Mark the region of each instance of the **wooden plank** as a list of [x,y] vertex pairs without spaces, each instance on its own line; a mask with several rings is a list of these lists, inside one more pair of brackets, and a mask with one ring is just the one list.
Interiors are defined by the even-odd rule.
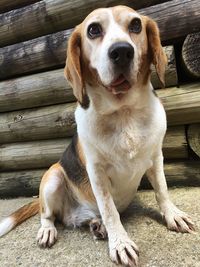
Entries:
[[[65,149],[69,145],[70,139],[63,138],[65,139],[58,139],[38,141],[13,143],[1,145],[0,148],[0,170],[7,171],[13,170],[26,169],[45,168],[58,161]],[[169,159],[180,158],[187,158],[188,154],[187,151],[187,144],[186,144],[184,127],[169,128],[165,139],[163,148],[164,156]]]
[[10,10],[22,7],[28,5],[32,4],[36,2],[38,2],[41,0],[1,0],[0,3],[0,13],[6,12]]
[[[164,169],[167,182],[168,186],[170,187],[174,187],[195,186],[200,186],[200,162],[199,160],[195,161],[196,160],[192,161],[171,162],[169,162],[164,164]],[[139,188],[146,189],[152,188],[146,177],[144,177]]]
[[200,158],[200,124],[192,124],[194,125],[189,125],[187,132],[187,137],[189,145],[193,152]]
[[[38,195],[40,181],[42,176],[46,170],[46,169],[24,170],[9,172],[0,172],[0,198],[12,197],[29,196],[33,196]],[[189,186],[200,186],[200,161],[184,161],[180,162],[165,163],[164,168],[168,186],[178,187]],[[145,189],[151,187],[147,181],[145,177],[142,181],[140,188]]]
[[11,172],[0,172],[0,198],[16,197],[29,196],[35,196],[39,194],[39,187],[42,176],[45,173],[46,169],[37,169],[35,170],[26,170]]
[[0,143],[8,143],[18,141],[49,139],[54,138],[71,136],[73,133],[76,126],[74,119],[74,112],[76,103],[69,103],[65,104],[54,105],[50,106],[41,108],[36,108],[12,112],[1,114],[0,127]]
[[[34,4],[27,7],[11,11],[0,15],[0,24],[4,26],[0,28],[0,47],[19,42],[35,38],[36,37],[44,35],[58,31],[71,28],[78,24],[93,10],[100,7],[114,6],[120,2],[116,0],[106,0],[102,1],[90,0],[82,0],[76,1],[70,0],[66,1],[60,0],[42,0]],[[144,0],[139,1],[137,0],[122,0],[119,4],[124,4],[130,6],[137,8],[136,9],[155,4],[166,2],[166,0],[148,0],[150,1]],[[23,30],[21,30],[22,24],[23,26]]]
[[200,122],[200,84],[198,83],[192,83],[194,84],[190,84],[184,85],[179,88],[173,87],[174,88],[163,89],[157,90],[158,95],[161,99],[165,108],[167,115],[168,125],[176,125],[196,123]]
[[71,88],[64,77],[64,73],[63,69],[59,69],[53,71],[45,72],[38,74],[31,75],[16,79],[8,80],[0,83],[0,112],[10,111],[41,106],[45,106],[53,104],[71,102],[75,100],[75,98],[72,93],[72,89]]
[[[176,68],[176,62],[174,48],[173,46],[167,46],[163,48],[167,56],[168,60],[168,64],[166,68],[165,77],[165,87],[169,87],[178,85],[178,80]],[[159,79],[155,70],[155,68],[153,65],[153,70],[152,72],[151,79],[153,86],[155,89],[160,88],[162,88],[162,85]]]
[[57,162],[68,145],[71,139],[58,139],[48,140],[29,142],[23,142],[11,144],[2,145],[0,153],[0,170],[13,170],[26,169],[47,168]]
[[66,58],[66,51],[67,41],[72,30],[65,30],[67,31],[59,32],[54,34],[41,37],[25,42],[5,47],[0,49],[0,80],[6,79],[10,77],[14,77],[20,74],[28,74],[41,71],[48,70],[53,68],[57,68],[64,67],[65,62]]
[[165,163],[165,173],[167,181],[169,186],[200,186],[200,161],[187,161],[183,162],[177,162]]
[[158,5],[140,10],[141,13],[149,16],[155,20],[158,24],[160,31],[161,40],[164,42],[171,43],[171,40],[175,40],[181,37],[191,33],[200,31],[200,22],[199,18],[200,14],[200,4],[199,0],[175,0]]
[[184,158],[188,158],[188,146],[186,138],[185,129],[185,127],[183,126],[174,126],[168,128],[167,133],[164,140],[163,147],[164,157],[168,159],[175,159],[180,158],[178,159]]

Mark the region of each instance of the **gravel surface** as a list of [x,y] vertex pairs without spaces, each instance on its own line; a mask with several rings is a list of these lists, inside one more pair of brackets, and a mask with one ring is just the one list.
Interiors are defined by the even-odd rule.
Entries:
[[[169,231],[165,226],[158,211],[153,191],[141,191],[137,193],[135,200],[122,217],[123,224],[129,235],[136,243],[140,249],[140,267],[200,267],[200,236],[199,232],[200,226],[200,188],[181,188],[169,190],[171,198],[177,206],[191,215],[196,226],[196,234],[182,234]],[[68,266],[87,267],[92,266],[96,267],[105,266],[103,267],[116,266],[109,261],[108,252],[107,241],[94,241],[88,229],[65,229],[60,225],[58,225],[58,232],[59,238],[56,244],[50,249],[42,249],[38,248],[35,238],[40,225],[39,216],[37,215],[22,224],[5,236],[0,239],[0,266],[3,267],[25,266],[30,267],[51,267],[55,266],[64,267]],[[18,198],[20,199],[0,200],[0,219],[7,215],[29,201],[31,201],[31,198]]]

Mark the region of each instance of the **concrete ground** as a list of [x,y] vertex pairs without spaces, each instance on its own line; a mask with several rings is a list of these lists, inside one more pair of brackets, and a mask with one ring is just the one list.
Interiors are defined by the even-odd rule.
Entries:
[[[186,188],[182,189],[170,189],[171,198],[177,206],[191,215],[196,225],[197,230],[196,234],[184,234],[168,231],[164,225],[158,211],[153,191],[139,191],[134,202],[130,207],[122,218],[125,228],[132,239],[136,242],[140,249],[140,267],[200,267],[200,236],[199,232],[200,226],[200,188]],[[37,231],[39,227],[39,216],[37,215],[27,221],[5,236],[0,239],[0,266],[3,267],[25,266],[30,267],[51,267],[55,266],[64,267],[68,266],[87,267],[91,266],[98,267],[102,266],[106,267],[115,266],[109,259],[108,254],[107,241],[94,241],[91,235],[87,229],[65,229],[61,226],[58,226],[59,239],[52,249],[38,249],[35,239]],[[1,218],[32,199],[28,198],[19,198],[21,199],[4,200],[0,200],[0,218]]]

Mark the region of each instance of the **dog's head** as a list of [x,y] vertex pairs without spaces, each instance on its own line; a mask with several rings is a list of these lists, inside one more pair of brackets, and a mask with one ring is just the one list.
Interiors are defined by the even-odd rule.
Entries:
[[68,80],[71,84],[74,90],[74,94],[81,105],[86,108],[89,102],[89,98],[97,96],[108,100],[114,103],[122,102],[123,99],[129,97],[135,89],[141,88],[149,83],[150,75],[150,67],[153,62],[160,80],[164,85],[164,76],[166,61],[166,57],[164,53],[160,42],[159,31],[156,23],[151,19],[145,16],[140,15],[132,9],[124,6],[117,6],[112,8],[106,8],[98,9],[89,14],[83,22],[76,27],[69,40],[67,52],[67,58],[65,70],[65,74]]

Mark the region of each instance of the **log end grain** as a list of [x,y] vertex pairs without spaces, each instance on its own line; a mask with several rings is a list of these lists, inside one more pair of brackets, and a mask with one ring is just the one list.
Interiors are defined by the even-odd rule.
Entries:
[[194,125],[190,125],[187,132],[187,137],[189,145],[193,152],[200,158],[200,124],[192,124]]
[[188,75],[189,75],[196,78],[200,78],[200,32],[197,33],[189,34],[186,38],[183,44],[182,49],[182,60],[183,66]]

